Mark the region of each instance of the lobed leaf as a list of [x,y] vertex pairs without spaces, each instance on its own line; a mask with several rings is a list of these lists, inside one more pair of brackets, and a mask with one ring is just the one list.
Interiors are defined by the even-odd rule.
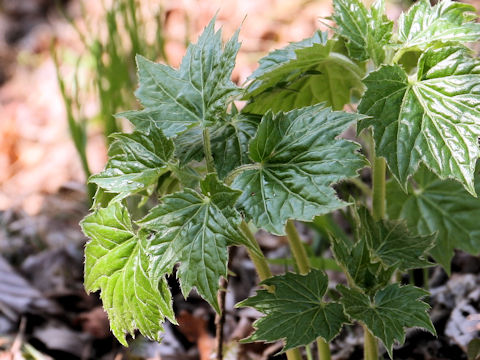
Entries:
[[137,62],[140,85],[135,95],[146,108],[140,111],[128,111],[118,115],[131,121],[136,127],[141,129],[149,127],[153,124],[163,130],[167,137],[172,137],[194,126],[206,127],[214,124],[225,115],[227,105],[233,95],[237,94],[239,90],[230,79],[239,47],[238,38],[238,32],[222,47],[221,31],[214,31],[215,19],[213,19],[205,29],[196,44],[190,44],[178,70],[166,65],[152,62],[137,54]]
[[[222,180],[230,171],[239,166],[250,162],[248,155],[248,145],[251,138],[255,135],[260,119],[257,115],[237,113],[235,114],[228,114],[226,121],[222,122],[211,128],[210,134],[211,140],[211,148],[214,159],[217,172]],[[193,128],[178,136],[175,140],[177,147],[177,155],[181,160],[181,162],[185,164],[193,160],[201,161],[204,156],[202,130],[198,128]]]
[[343,42],[327,39],[327,33],[317,32],[312,37],[289,45],[282,49],[273,51],[259,61],[259,67],[250,77],[251,82],[246,90],[245,99],[250,100],[243,111],[252,113],[263,114],[270,110],[274,112],[291,110],[323,102],[337,110],[341,110],[345,104],[350,103],[352,92],[363,93],[363,85],[360,80],[364,75],[364,69],[344,55]]
[[399,19],[399,39],[401,46],[405,49],[417,48],[423,50],[436,42],[454,42],[461,43],[477,41],[480,36],[480,24],[476,23],[475,7],[471,5],[447,0],[439,1],[435,6],[431,6],[429,0],[420,0],[411,7],[408,12],[402,14]]
[[131,134],[123,134],[119,133],[111,135],[115,140],[111,145],[108,152],[109,158],[105,170],[98,174],[91,176],[89,181],[96,184],[106,192],[116,194],[112,200],[120,200],[132,194],[140,192],[145,190],[150,193],[155,187],[160,176],[169,169],[169,162],[173,156],[174,148],[173,141],[166,138],[160,129],[154,127],[143,131],[136,131]]
[[360,148],[357,143],[335,138],[362,116],[341,112],[335,112],[318,105],[283,113],[273,114],[269,112],[262,119],[255,137],[250,141],[249,155],[254,164],[254,169],[245,171],[234,180],[232,187],[243,191],[238,200],[237,205],[256,226],[278,235],[284,234],[284,225],[288,219],[311,221],[314,216],[324,214],[345,206],[346,203],[338,199],[331,185],[349,177],[356,176],[358,170],[366,164],[365,158],[356,151]]
[[410,327],[419,327],[425,329],[435,335],[436,331],[429,317],[428,313],[429,305],[420,299],[428,295],[427,291],[410,285],[404,286],[397,284],[391,284],[378,291],[372,299],[361,291],[356,289],[347,288],[342,285],[338,285],[337,289],[342,295],[341,301],[344,306],[345,311],[352,319],[363,322],[371,332],[383,342],[391,359],[394,340],[403,345],[405,338],[405,328]]
[[365,240],[370,251],[371,262],[379,262],[385,268],[392,267],[403,272],[411,269],[427,267],[433,264],[426,259],[429,250],[433,247],[435,238],[433,232],[423,235],[411,234],[404,222],[383,220],[376,222],[365,207],[361,207],[358,212],[361,223],[358,226],[360,233],[360,237]]
[[360,0],[333,0],[334,12],[333,17],[338,27],[335,29],[337,33],[346,39],[346,45],[350,56],[354,59],[362,61],[372,59],[375,64],[381,64],[385,58],[385,52],[384,48],[389,42],[392,35],[393,27],[393,22],[389,20],[385,14],[385,5],[384,0],[376,0],[369,11]]
[[166,317],[175,322],[171,296],[166,280],[162,277],[153,282],[148,273],[149,261],[147,249],[149,245],[144,234],[136,234],[133,229],[127,209],[117,201],[105,208],[101,208],[84,218],[81,225],[86,236],[91,237],[85,248],[85,289],[90,292],[100,290],[104,307],[108,314],[112,331],[119,341],[126,346],[125,333],[134,334],[134,330],[138,328],[142,334],[156,341],[161,341],[160,333],[164,331],[161,324]]
[[364,81],[368,88],[359,106],[359,112],[372,116],[361,121],[358,130],[372,126],[374,131],[375,145],[378,156],[385,157],[392,173],[405,189],[408,177],[414,174],[421,162],[442,178],[452,178],[462,183],[471,194],[475,194],[473,179],[476,161],[480,155],[477,140],[480,134],[480,61],[470,57],[464,47],[458,46],[427,50],[418,61],[419,68],[415,79],[409,78],[399,65],[385,66],[370,74]]
[[390,281],[395,270],[395,267],[384,267],[378,262],[373,262],[368,245],[365,238],[361,238],[353,243],[349,243],[341,238],[331,237],[332,250],[337,261],[343,268],[345,273],[354,284],[362,289],[369,294],[387,285]]
[[220,313],[217,297],[220,277],[227,275],[227,264],[228,258],[227,245],[242,245],[251,246],[238,229],[238,225],[242,220],[240,214],[232,207],[241,192],[233,190],[219,182],[215,175],[210,174],[201,183],[202,194],[189,189],[164,197],[161,204],[152,209],[148,215],[138,222],[143,228],[154,232],[149,249],[152,259],[151,276],[156,279],[170,273],[176,263],[180,263],[177,272],[183,294],[187,297],[193,287]]
[[303,275],[288,273],[284,275],[270,278],[261,283],[265,285],[274,286],[275,291],[259,290],[256,295],[245,300],[237,305],[237,307],[251,306],[266,315],[254,323],[255,332],[245,341],[261,341],[272,342],[284,339],[286,340],[283,351],[300,346],[309,344],[319,337],[323,338],[326,342],[330,342],[339,332],[342,326],[347,320],[341,304],[333,302],[326,303],[323,299],[328,286],[328,278],[321,270],[312,270],[309,274]]
[[[480,247],[480,232],[478,228],[478,220],[480,216],[480,200],[472,196],[459,184],[450,180],[442,181],[432,173],[422,167],[413,178],[415,186],[410,185],[406,194],[396,182],[391,180],[387,184],[388,217],[396,219],[405,219],[411,229],[421,235],[433,233],[437,233],[437,240],[435,246],[430,252],[434,259],[439,263],[449,272],[451,259],[456,248],[466,251],[472,254],[478,254]],[[480,189],[480,183],[477,179],[475,183],[478,192]]]

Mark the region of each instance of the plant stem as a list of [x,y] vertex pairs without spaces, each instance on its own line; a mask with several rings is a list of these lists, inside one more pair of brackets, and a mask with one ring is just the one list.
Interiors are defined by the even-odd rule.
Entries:
[[259,164],[253,163],[255,164],[248,164],[242,165],[234,169],[229,173],[226,176],[224,181],[227,186],[231,185],[237,176],[244,172],[244,171],[257,169],[261,168]]
[[[306,274],[310,271],[311,267],[310,262],[305,249],[302,243],[299,235],[297,231],[293,220],[288,220],[286,226],[286,230],[288,242],[294,258],[300,273],[302,274]],[[317,342],[318,360],[330,360],[331,356],[329,346],[322,338],[318,338]]]
[[377,222],[385,217],[385,184],[386,166],[385,159],[380,157],[375,157],[373,168],[373,205],[372,203],[373,211],[373,217]]
[[299,270],[300,274],[307,274],[310,270],[310,262],[304,247],[301,241],[298,233],[295,227],[293,220],[288,220],[286,226],[286,230],[288,242]]
[[[374,159],[373,164],[373,185],[372,206],[373,217],[377,222],[385,217],[385,199],[386,165],[385,159],[380,157],[376,157],[374,144],[372,140],[372,154]],[[376,338],[371,333],[366,326],[363,326],[364,330],[364,360],[378,360],[378,346]]]
[[[272,277],[272,274],[269,267],[268,263],[264,256],[260,256],[249,248],[247,248],[247,252],[253,263],[260,280],[262,281]],[[240,225],[240,229],[243,233],[249,240],[251,244],[256,246],[260,251],[260,249],[254,235],[251,231],[248,225],[245,221],[242,221]]]
[[213,173],[216,171],[212,154],[211,147],[210,136],[208,128],[205,127],[203,130],[203,141],[206,164],[208,173]]
[[377,341],[375,336],[371,334],[371,333],[365,325],[363,326],[364,330],[364,360],[378,360],[378,346]]
[[225,310],[225,300],[228,283],[226,279],[222,278],[221,281],[221,288],[218,293],[218,297],[219,305],[222,313],[216,315],[215,321],[216,329],[216,360],[223,360],[223,349],[224,333],[225,315],[226,317]]
[[317,343],[318,359],[319,360],[331,360],[331,355],[329,345],[321,338],[317,338],[316,343]]
[[[254,264],[257,273],[261,281],[273,277],[271,272],[267,261],[264,256],[260,256],[255,252],[248,248],[247,249],[248,254]],[[240,224],[240,229],[243,233],[249,239],[251,244],[254,244],[260,251],[260,248],[253,234],[245,221]],[[287,360],[302,360],[301,354],[298,349],[293,349],[286,351]],[[273,292],[275,289],[271,286],[266,287],[268,291]]]
[[422,269],[423,273],[423,288],[428,291],[429,291],[429,268],[424,268]]

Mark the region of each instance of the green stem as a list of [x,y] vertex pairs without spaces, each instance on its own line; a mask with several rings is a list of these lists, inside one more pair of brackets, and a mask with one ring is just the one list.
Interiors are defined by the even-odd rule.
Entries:
[[397,64],[398,62],[401,58],[405,52],[406,48],[402,48],[397,51],[392,59],[392,64]]
[[286,229],[287,237],[293,256],[298,267],[300,274],[307,274],[310,270],[310,263],[305,249],[302,243],[298,233],[295,227],[293,220],[288,220],[286,225]]
[[424,268],[422,269],[423,273],[423,288],[428,291],[429,291],[429,268]]
[[371,334],[371,333],[365,325],[363,326],[364,330],[364,360],[378,360],[378,346],[377,341],[375,336]]
[[376,221],[382,220],[385,216],[385,186],[386,166],[385,159],[380,157],[375,157],[373,168],[373,216]]
[[322,338],[318,338],[316,342],[317,342],[318,360],[331,360],[331,356],[330,349],[328,343],[323,340]]
[[[268,279],[272,276],[268,263],[265,257],[260,255],[248,248],[247,247],[247,252],[255,267],[257,273],[261,281]],[[260,248],[256,240],[254,235],[251,231],[248,225],[245,221],[242,221],[239,227],[240,229],[250,242],[252,244],[257,247],[259,253],[261,254]],[[298,349],[293,349],[286,351],[287,360],[302,360],[301,354]],[[271,285],[265,288],[271,292],[275,291]]]
[[224,181],[226,185],[231,185],[237,176],[244,172],[244,171],[258,169],[260,168],[260,165],[256,163],[252,164],[248,164],[242,165],[234,169],[226,175],[225,179]]
[[214,173],[216,172],[213,158],[211,149],[211,145],[210,136],[208,128],[204,128],[203,131],[203,141],[206,164],[208,173]]
[[359,178],[352,178],[348,180],[354,185],[367,197],[371,197],[372,195],[372,191],[369,186],[368,186]]
[[[310,271],[311,267],[309,259],[306,252],[305,248],[302,243],[299,235],[297,231],[293,220],[288,220],[286,226],[286,232],[289,245],[298,268],[301,274],[306,274]],[[331,356],[329,346],[322,338],[318,338],[317,340],[318,360],[330,360]]]
[[[377,221],[382,220],[385,216],[385,199],[386,165],[385,159],[374,155],[373,174],[373,198],[372,202],[373,212],[373,218]],[[364,328],[364,360],[378,360],[378,346],[376,338],[371,333],[365,325]],[[371,150],[374,152],[374,145]]]
[[[261,282],[273,276],[272,275],[268,263],[265,257],[259,255],[255,252],[249,248],[247,248],[247,252],[255,267],[257,273]],[[251,231],[248,225],[245,221],[242,221],[240,225],[240,229],[243,233],[248,239],[252,245],[256,246],[259,251],[260,249],[254,235]],[[271,287],[269,290],[273,290]],[[261,254],[261,251],[258,252]]]

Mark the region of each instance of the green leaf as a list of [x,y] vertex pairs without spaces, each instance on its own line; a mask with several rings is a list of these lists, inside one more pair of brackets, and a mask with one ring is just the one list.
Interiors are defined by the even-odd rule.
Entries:
[[371,257],[370,251],[365,238],[359,238],[353,243],[349,243],[344,239],[335,237],[331,237],[332,250],[335,257],[353,283],[367,292],[368,294],[373,293],[378,289],[383,287],[389,283],[395,270],[395,267],[385,267],[378,262],[374,263]]
[[325,102],[337,110],[341,110],[345,104],[350,103],[352,90],[358,93],[364,92],[361,80],[364,75],[364,70],[358,65],[343,54],[341,47],[342,43],[332,40],[327,40],[327,33],[316,32],[313,37],[289,45],[282,49],[273,51],[259,61],[259,67],[249,79],[253,81],[247,87],[245,99],[251,100],[242,111],[263,114],[270,110],[274,112],[285,111]]
[[429,305],[419,299],[428,295],[428,291],[409,285],[405,286],[401,286],[397,284],[391,284],[378,291],[372,299],[359,290],[346,288],[340,284],[337,288],[342,295],[341,301],[344,306],[346,312],[352,319],[363,322],[373,334],[383,342],[391,359],[394,340],[403,344],[405,339],[405,328],[410,327],[419,327],[427,330],[435,335],[436,331],[429,317],[428,313]]
[[381,263],[384,268],[392,267],[401,271],[405,271],[411,269],[426,267],[432,265],[426,258],[426,254],[434,245],[435,236],[430,233],[423,236],[411,234],[407,228],[406,223],[399,221],[390,221],[384,220],[376,222],[365,207],[359,209],[358,214],[360,221],[359,227],[360,237],[365,239],[370,251],[371,261]]
[[[415,187],[409,185],[408,194],[403,191],[396,181],[388,181],[387,186],[388,217],[395,219],[405,219],[410,229],[421,235],[437,232],[436,246],[430,251],[432,255],[449,273],[451,260],[455,247],[476,255],[480,250],[480,232],[478,228],[478,219],[480,219],[480,200],[471,196],[461,185],[451,180],[443,181],[422,167],[413,178]],[[480,192],[480,182],[476,180],[476,189]]]
[[84,234],[92,239],[86,244],[85,257],[85,286],[88,292],[100,290],[103,303],[109,317],[113,333],[122,344],[127,345],[125,338],[125,332],[134,335],[134,331],[137,327],[142,334],[156,341],[161,341],[160,335],[163,330],[161,324],[166,317],[175,322],[171,296],[165,279],[161,278],[159,283],[151,280],[148,274],[149,260],[147,253],[148,242],[144,235],[137,235],[133,230],[127,209],[117,201],[107,207],[99,209],[85,218],[81,223]]
[[308,345],[318,337],[322,337],[325,341],[330,342],[339,332],[343,324],[348,321],[343,311],[342,305],[332,302],[326,303],[323,299],[328,286],[328,278],[322,271],[312,270],[309,274],[303,275],[288,273],[284,275],[270,278],[261,283],[266,285],[274,286],[276,292],[272,293],[266,290],[259,290],[256,295],[236,305],[238,307],[250,306],[267,315],[254,322],[255,331],[246,341],[261,341],[272,342],[285,339],[286,341],[283,351],[303,345]]
[[477,140],[480,134],[480,60],[471,58],[463,46],[427,50],[419,60],[418,75],[414,78],[408,78],[406,73],[397,65],[383,67],[369,75],[364,81],[368,88],[359,106],[359,112],[373,117],[361,121],[358,127],[359,131],[370,126],[374,129],[375,146],[378,155],[386,158],[389,168],[404,188],[409,176],[413,175],[421,161],[442,178],[452,178],[462,183],[470,193],[475,194],[473,183],[473,175],[476,161],[480,154]]
[[145,110],[124,112],[118,115],[126,118],[139,128],[149,127],[153,123],[158,127],[162,129],[167,137],[171,137],[183,132],[189,128],[196,126],[206,127],[212,125],[224,116],[226,111],[226,106],[234,95],[238,93],[238,89],[230,79],[239,47],[238,31],[222,50],[221,32],[214,31],[215,18],[206,27],[197,44],[190,44],[178,70],[166,65],[155,63],[137,55],[137,62],[140,85],[136,92],[136,96],[144,106]]
[[[232,170],[236,167],[250,162],[248,155],[248,144],[251,138],[255,135],[260,119],[258,115],[236,113],[238,114],[227,114],[227,120],[219,123],[211,129],[210,135],[211,139],[211,149],[218,175],[222,179]],[[178,136],[175,140],[178,156],[184,164],[194,160],[200,161],[204,158],[202,130],[198,128],[193,128]]]
[[220,276],[226,277],[228,256],[227,245],[249,245],[247,241],[239,231],[238,226],[242,219],[233,206],[240,193],[229,188],[219,182],[215,175],[210,174],[201,183],[202,194],[189,189],[164,197],[161,204],[151,210],[147,216],[138,222],[143,228],[154,231],[155,235],[151,242],[149,249],[152,256],[152,278],[158,278],[170,273],[176,263],[180,263],[177,273],[184,296],[187,297],[193,287],[220,313],[217,297]]
[[168,170],[168,162],[172,158],[174,150],[173,141],[166,138],[160,129],[154,127],[145,131],[136,131],[131,134],[123,134],[119,133],[111,135],[115,140],[111,145],[109,149],[109,160],[104,171],[89,178],[89,181],[94,183],[107,192],[112,193],[118,193],[112,200],[119,200],[135,193],[145,190],[151,193],[154,189],[160,176]]
[[392,35],[393,26],[393,22],[389,20],[385,14],[385,5],[384,0],[377,0],[369,11],[360,0],[333,0],[334,10],[333,18],[337,24],[336,32],[347,40],[346,46],[351,57],[362,61],[372,59],[376,65],[383,63],[385,57],[385,53],[384,46],[388,44]]
[[342,112],[333,112],[327,108],[317,105],[274,115],[270,111],[263,117],[256,135],[251,141],[249,147],[249,156],[255,162],[254,169],[245,171],[238,176],[233,183],[232,187],[243,191],[236,204],[256,226],[278,235],[284,234],[284,225],[288,219],[311,221],[314,216],[327,213],[345,206],[346,203],[338,199],[331,185],[349,177],[356,176],[358,170],[366,164],[364,157],[356,151],[360,148],[356,143],[336,138],[361,116]]
[[461,43],[478,41],[480,34],[480,24],[475,23],[476,15],[474,6],[448,0],[439,1],[436,5],[432,7],[429,0],[420,0],[410,8],[408,12],[401,15],[399,19],[399,35],[398,37],[402,47],[406,49],[412,48],[425,49],[435,42],[456,42]]

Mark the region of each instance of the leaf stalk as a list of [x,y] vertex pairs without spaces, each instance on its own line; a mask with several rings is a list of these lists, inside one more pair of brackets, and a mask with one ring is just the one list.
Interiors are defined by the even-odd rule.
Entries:
[[[301,241],[300,237],[296,228],[293,220],[288,220],[286,226],[286,230],[288,242],[299,271],[299,273],[304,275],[310,272],[311,266],[310,262],[305,249]],[[322,338],[318,338],[317,341],[318,360],[331,360],[331,355],[328,343],[323,340]]]
[[371,333],[365,325],[363,326],[364,330],[364,359],[367,360],[378,360],[378,345],[376,337],[372,334]]
[[[259,255],[255,252],[248,248],[247,249],[248,254],[254,264],[255,268],[260,279],[262,281],[272,277],[272,273],[271,272],[267,261],[265,257]],[[256,245],[259,251],[260,248],[256,240],[254,235],[251,231],[248,225],[245,221],[243,221],[239,226],[240,229],[244,234],[249,239],[251,243]],[[298,349],[293,349],[286,351],[287,360],[302,360],[301,354]],[[268,291],[273,292],[274,288],[271,286],[266,287]],[[257,252],[261,254],[261,251]]]
[[215,173],[216,171],[213,157],[211,149],[211,145],[209,129],[206,126],[203,130],[203,141],[206,164],[208,173]]
[[373,216],[376,221],[382,220],[385,216],[385,205],[386,183],[385,179],[386,171],[386,163],[384,158],[379,157],[375,157],[373,168],[373,201],[372,205],[373,209]]

